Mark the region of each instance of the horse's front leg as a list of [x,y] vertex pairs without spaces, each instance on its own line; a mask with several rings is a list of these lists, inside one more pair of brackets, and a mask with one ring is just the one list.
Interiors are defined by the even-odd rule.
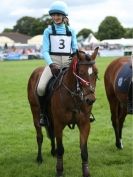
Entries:
[[[88,154],[87,143],[88,137],[90,130],[90,123],[88,122],[89,120],[88,121],[84,121],[86,122],[80,124],[79,126],[80,134],[80,145],[81,153],[82,165],[82,169],[83,177],[91,177],[90,174],[88,164]],[[85,119],[87,120],[87,118]]]
[[55,125],[55,134],[57,146],[57,159],[56,168],[57,176],[59,177],[63,175],[63,159],[64,149],[62,141],[62,137],[63,129],[59,124],[57,125]]

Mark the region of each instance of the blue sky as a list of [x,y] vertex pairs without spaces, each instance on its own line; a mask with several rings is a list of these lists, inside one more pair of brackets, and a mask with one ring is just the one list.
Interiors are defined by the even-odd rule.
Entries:
[[[87,28],[92,29],[95,33],[98,29],[98,27],[102,21],[103,21],[106,16],[115,16],[119,20],[123,27],[128,27],[133,28],[133,19],[132,14],[133,4],[133,0],[63,0],[68,4],[69,8],[69,18],[71,26],[77,31],[75,32],[77,32],[84,28]],[[12,0],[1,0],[0,5],[1,8],[0,13],[0,32],[2,32],[4,28],[11,28],[16,24],[17,20],[24,16],[41,17],[42,15],[47,13],[50,5],[54,0],[20,0],[16,1]]]

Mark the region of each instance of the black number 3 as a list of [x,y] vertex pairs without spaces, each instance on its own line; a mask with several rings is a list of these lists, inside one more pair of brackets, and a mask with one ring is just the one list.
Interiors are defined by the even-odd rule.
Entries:
[[64,49],[65,47],[65,40],[63,39],[58,40],[60,41],[59,45],[60,45],[59,49]]

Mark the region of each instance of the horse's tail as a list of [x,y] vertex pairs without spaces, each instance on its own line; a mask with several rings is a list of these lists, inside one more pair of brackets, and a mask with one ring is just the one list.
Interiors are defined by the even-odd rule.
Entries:
[[47,135],[47,136],[50,140],[54,138],[55,137],[54,134],[53,127],[50,122],[49,125],[45,127]]
[[[45,112],[47,119],[48,125],[44,128],[46,129],[47,137],[51,140],[53,140],[55,137],[54,132],[54,128],[52,120],[52,116],[47,112]],[[47,111],[49,109],[47,106]],[[49,104],[48,103],[48,105],[49,105]]]

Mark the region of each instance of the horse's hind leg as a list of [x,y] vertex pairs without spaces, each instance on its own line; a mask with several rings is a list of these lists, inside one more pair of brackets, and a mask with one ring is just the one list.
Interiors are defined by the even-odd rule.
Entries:
[[80,136],[80,145],[81,153],[82,163],[82,167],[83,177],[91,177],[89,172],[88,163],[88,155],[87,142],[90,129],[89,122],[85,122],[84,124],[80,125],[79,124]]
[[118,149],[122,149],[123,147],[121,138],[120,133],[120,122],[119,118],[120,119],[119,115],[120,109],[120,104],[118,100],[114,98],[115,99],[111,98],[109,101],[110,105],[111,115],[112,126],[113,126],[115,132],[116,142],[116,146]]
[[127,114],[126,111],[126,107],[125,109],[122,107],[120,107],[119,110],[119,138],[121,142],[121,148],[120,149],[124,148],[123,147],[122,140],[122,134],[123,124],[125,120],[126,114]]
[[38,163],[42,163],[43,159],[42,158],[42,146],[43,138],[42,129],[39,123],[39,113],[37,108],[35,107],[31,107],[32,112],[33,116],[34,125],[36,129],[36,137],[37,141],[38,149],[37,159],[36,159]]

